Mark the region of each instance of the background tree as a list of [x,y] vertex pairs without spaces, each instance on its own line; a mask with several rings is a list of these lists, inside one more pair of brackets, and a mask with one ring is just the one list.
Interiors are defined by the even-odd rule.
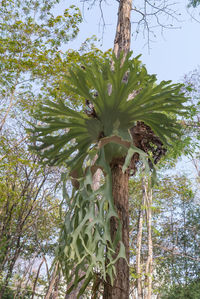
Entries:
[[7,118],[12,115],[17,113],[15,107],[20,105],[30,111],[30,106],[34,106],[41,97],[51,96],[51,94],[59,91],[59,86],[54,84],[65,70],[66,64],[66,55],[59,49],[76,36],[78,32],[78,25],[82,19],[79,10],[73,6],[63,12],[63,15],[54,16],[53,11],[57,1],[42,2],[34,1],[30,3],[27,1],[18,1],[15,3],[12,1],[2,1],[0,8],[1,17],[0,36],[1,41],[0,50],[0,70],[2,75],[0,80],[1,88],[0,94],[1,104],[1,118],[0,129],[2,130]]
[[1,176],[0,192],[1,196],[0,209],[0,217],[1,221],[0,232],[0,239],[1,253],[0,257],[1,265],[0,269],[1,281],[1,288],[0,295],[3,299],[3,295],[21,260],[29,262],[34,258],[44,257],[53,255],[60,221],[59,214],[59,206],[60,200],[56,198],[54,192],[56,181],[56,173],[55,169],[44,168],[39,165],[37,157],[30,154],[27,150],[27,144],[25,140],[16,145],[15,137],[6,135],[1,141],[1,152],[5,157],[1,163],[0,178]]
[[[63,14],[55,16],[54,11],[57,1],[30,1],[2,1],[0,8],[0,41],[0,69],[1,73],[0,84],[0,109],[1,113],[0,122],[1,139],[0,144],[0,175],[1,179],[0,190],[1,197],[0,204],[1,236],[0,243],[1,277],[0,290],[1,298],[5,298],[10,291],[12,298],[25,298],[34,294],[38,289],[38,285],[42,286],[42,292],[45,292],[45,287],[49,284],[50,261],[55,254],[55,246],[60,225],[59,206],[61,200],[57,189],[57,196],[54,190],[60,179],[60,172],[55,168],[48,168],[40,165],[37,157],[29,152],[28,148],[29,144],[25,128],[25,119],[30,120],[33,108],[46,97],[50,98],[60,93],[59,86],[62,80],[62,74],[66,72],[66,66],[79,58],[80,54],[75,52],[67,53],[61,52],[61,47],[74,38],[78,32],[78,26],[82,19],[79,9],[73,6],[65,10]],[[46,270],[46,278],[42,279],[42,274]],[[25,293],[27,289],[29,296]]]
[[[193,223],[193,219],[198,218],[198,196],[194,198],[194,191],[198,190],[198,186],[190,181],[186,176],[180,177],[173,177],[173,173],[172,167],[176,166],[177,156],[189,154],[188,158],[184,157],[184,161],[189,158],[193,160],[198,176],[199,172],[198,163],[198,158],[190,158],[198,156],[198,101],[199,97],[198,86],[198,81],[199,75],[197,69],[184,77],[185,89],[192,102],[194,105],[191,111],[190,118],[184,122],[185,126],[185,138],[173,148],[173,152],[169,152],[161,162],[162,170],[161,180],[156,191],[155,186],[153,189],[153,204],[152,208],[153,218],[153,244],[154,250],[153,261],[153,272],[151,273],[154,277],[153,291],[170,298],[170,292],[177,290],[177,298],[184,289],[189,284],[194,280],[194,290],[196,285],[195,282],[198,277],[199,259],[198,257],[199,253],[192,247],[194,243],[192,241],[195,237],[189,230],[188,224]],[[148,254],[147,239],[148,239],[146,231],[147,227],[145,214],[148,207],[145,204],[141,179],[139,182],[133,181],[130,186],[130,194],[133,192],[136,202],[136,206],[130,209],[132,212],[135,208],[136,213],[133,217],[134,220],[130,221],[133,226],[131,230],[131,247],[133,251],[133,259],[136,260],[131,273],[132,277],[133,285],[131,284],[134,293],[141,298],[145,298],[146,294],[145,290],[147,287],[145,269]],[[176,242],[180,242],[180,239],[184,239],[186,243],[180,245],[181,250],[176,245],[174,250],[166,244],[162,246],[158,244],[158,238],[162,225],[159,221],[165,218],[164,214],[169,215],[169,202],[172,195],[174,202],[170,209],[172,212],[171,219],[177,218],[176,224],[171,225],[178,225],[175,235]],[[166,231],[170,232],[167,237],[165,232],[160,238],[167,243],[169,242],[164,240],[175,233],[168,228]],[[157,290],[157,271],[160,272],[160,268],[163,285],[158,278],[160,288]],[[159,265],[159,257],[157,261],[157,254],[161,247],[163,251],[160,253],[161,262],[161,268]],[[187,269],[188,265],[191,270],[190,274],[185,278],[184,269]],[[168,264],[173,259],[173,267],[169,271]],[[165,167],[167,167],[168,176],[165,178]],[[185,232],[185,237],[180,236],[183,229]],[[188,165],[192,170],[192,163],[188,161]],[[166,197],[161,193],[166,189]],[[181,223],[185,223],[184,228],[180,228]],[[187,247],[184,254],[181,248]],[[134,231],[137,222],[138,231]],[[168,218],[166,222],[169,227],[170,223]],[[164,199],[159,201],[159,197]],[[157,223],[159,223],[158,227],[159,231],[157,229]],[[170,168],[172,173],[169,175]],[[189,240],[191,234],[191,243]],[[184,265],[181,270],[181,264]],[[182,217],[184,218],[181,222]]]
[[[171,290],[178,287],[183,288],[192,282],[198,280],[200,263],[199,256],[199,235],[198,231],[199,221],[199,208],[196,203],[196,199],[192,190],[190,180],[184,176],[180,177],[171,175],[167,176],[163,176],[158,185],[153,188],[153,203],[151,207],[152,215],[152,240],[154,249],[153,254],[153,294],[166,298],[170,297]],[[131,209],[131,227],[133,227],[131,235],[131,247],[133,266],[131,274],[132,278],[131,286],[134,297],[146,298],[146,288],[149,286],[146,283],[146,264],[148,260],[148,223],[144,221],[143,226],[142,239],[140,251],[140,273],[138,273],[137,258],[135,250],[138,240],[138,231],[134,229],[137,225],[139,229],[139,222],[142,218],[137,216],[143,213],[144,220],[147,207],[142,200],[142,181],[130,181]],[[141,293],[138,294],[137,280],[140,279],[141,289]]]

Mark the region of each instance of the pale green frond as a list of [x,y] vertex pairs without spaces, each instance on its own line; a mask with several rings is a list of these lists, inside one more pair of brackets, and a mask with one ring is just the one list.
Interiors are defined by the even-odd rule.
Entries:
[[[135,136],[130,134],[138,122],[142,122],[152,130],[155,135],[166,147],[171,144],[181,136],[181,127],[178,121],[180,117],[187,114],[186,99],[181,91],[182,85],[178,84],[171,84],[171,81],[163,81],[156,85],[156,75],[148,75],[147,70],[138,57],[132,59],[130,52],[122,65],[123,52],[118,60],[113,53],[113,65],[108,59],[102,60],[92,59],[87,63],[72,66],[67,77],[67,84],[66,89],[91,102],[94,107],[95,113],[92,118],[82,111],[76,111],[70,108],[62,101],[47,101],[40,107],[36,114],[36,119],[40,120],[40,125],[33,125],[29,132],[34,145],[32,147],[41,157],[43,161],[52,165],[60,165],[64,163],[71,170],[78,170],[80,177],[78,178],[79,190],[73,189],[72,198],[68,199],[68,209],[59,242],[58,257],[69,282],[74,281],[74,288],[81,279],[79,271],[85,271],[84,283],[79,295],[83,293],[91,279],[96,268],[105,280],[108,274],[112,283],[115,271],[114,265],[117,259],[121,257],[125,258],[125,251],[122,243],[116,260],[113,254],[121,240],[120,222],[114,241],[111,240],[110,231],[110,217],[118,217],[115,210],[112,195],[112,182],[110,166],[113,160],[118,158],[124,161],[123,171],[127,171],[134,153],[138,153],[145,166],[149,169],[148,154],[135,146]],[[91,163],[85,174],[85,165],[94,154],[98,156],[94,164],[103,170],[105,180],[97,191],[92,191],[92,178]],[[75,274],[70,273],[71,268],[75,268]]]

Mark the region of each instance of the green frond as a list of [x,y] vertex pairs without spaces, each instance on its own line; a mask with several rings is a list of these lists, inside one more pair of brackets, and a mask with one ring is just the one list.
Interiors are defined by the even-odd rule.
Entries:
[[[105,280],[108,274],[112,282],[115,273],[113,253],[121,240],[120,224],[116,239],[112,243],[110,235],[110,218],[117,215],[114,208],[111,185],[110,163],[115,158],[121,158],[125,160],[123,171],[127,169],[134,153],[138,153],[148,169],[147,154],[135,147],[133,138],[130,133],[132,128],[139,122],[144,122],[166,146],[172,143],[181,136],[181,128],[178,119],[187,113],[186,99],[181,91],[182,84],[173,84],[169,81],[163,81],[156,85],[156,76],[148,74],[138,57],[132,59],[130,52],[122,64],[123,54],[118,60],[113,53],[113,67],[108,59],[99,61],[93,58],[87,64],[72,66],[67,77],[68,90],[91,102],[94,106],[95,114],[93,118],[81,111],[76,111],[70,108],[62,100],[47,101],[39,109],[36,114],[36,119],[40,121],[38,125],[33,124],[29,132],[34,145],[32,147],[41,157],[44,162],[53,165],[65,164],[72,170],[78,170],[82,175],[86,159],[97,154],[98,158],[95,164],[101,167],[105,175],[105,183],[96,191],[92,191],[92,178],[90,166],[85,177],[78,177],[79,189],[72,192],[73,199],[68,200],[69,209],[66,216],[60,239],[58,256],[68,279],[74,281],[74,287],[82,279],[79,274],[80,269],[85,272],[83,286],[79,294],[83,293],[91,279],[95,268],[99,271]],[[118,257],[126,257],[122,243]],[[75,271],[72,276],[69,270],[75,267]]]
[[111,240],[110,231],[110,221],[111,217],[117,217],[112,197],[112,187],[111,172],[108,165],[106,165],[104,150],[101,148],[101,153],[97,162],[99,166],[103,167],[105,164],[105,183],[96,191],[92,191],[92,174],[90,168],[87,171],[85,176],[79,179],[80,186],[78,191],[75,191],[72,198],[68,197],[67,201],[69,207],[61,233],[58,248],[57,257],[69,282],[72,280],[75,288],[80,280],[80,274],[71,272],[70,270],[76,268],[77,272],[81,270],[85,272],[83,289],[79,293],[80,296],[91,280],[93,276],[90,274],[96,271],[101,274],[104,280],[109,275],[112,282],[114,275],[114,265],[119,258],[121,257],[125,258],[125,249],[122,243],[120,245],[120,250],[117,256],[113,260],[113,256],[121,239],[120,223],[119,228],[114,241]]

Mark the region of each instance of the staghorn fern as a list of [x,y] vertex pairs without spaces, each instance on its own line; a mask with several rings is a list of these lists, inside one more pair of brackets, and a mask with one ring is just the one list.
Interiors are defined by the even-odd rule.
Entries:
[[[114,70],[111,69],[109,60],[99,63],[96,59],[91,60],[90,64],[83,67],[77,66],[72,67],[69,71],[68,81],[71,82],[71,86],[67,86],[67,90],[75,93],[88,100],[93,104],[97,117],[91,118],[83,112],[78,112],[68,108],[66,104],[59,99],[55,102],[50,101],[46,101],[37,113],[37,117],[45,126],[37,126],[33,125],[33,139],[41,143],[34,148],[48,163],[58,165],[64,161],[71,167],[79,167],[91,150],[91,146],[98,143],[102,136],[108,137],[117,136],[131,143],[134,142],[130,135],[130,129],[135,125],[137,121],[141,121],[148,125],[166,146],[180,136],[180,124],[168,115],[172,114],[183,115],[186,113],[183,104],[187,99],[180,93],[182,84],[170,84],[172,81],[163,81],[159,84],[155,86],[156,78],[154,75],[148,75],[145,68],[138,59],[138,57],[131,59],[129,54],[121,67],[121,59],[117,60],[113,54],[114,66]],[[134,98],[128,101],[126,100],[133,91],[139,91]],[[68,131],[54,136],[51,134],[59,131],[62,129],[69,129]],[[128,72],[128,77],[125,83],[123,79]],[[98,95],[96,98],[93,91],[97,91]],[[110,159],[113,158],[114,153],[110,153]],[[77,141],[72,143],[68,146],[69,142],[74,140]],[[110,147],[107,142],[105,150]],[[70,158],[73,153],[74,155],[73,159]],[[123,156],[126,151],[122,151]]]
[[[58,99],[54,102],[46,101],[35,116],[43,125],[35,125],[29,130],[32,134],[32,139],[36,145],[32,148],[39,154],[44,162],[53,165],[60,165],[64,163],[72,170],[76,170],[78,174],[79,189],[74,189],[72,198],[68,199],[69,209],[67,213],[61,234],[58,250],[58,256],[69,281],[73,279],[75,288],[81,279],[79,275],[79,269],[85,272],[84,277],[85,281],[79,295],[83,293],[97,268],[104,280],[108,274],[112,282],[114,275],[114,261],[113,255],[121,238],[120,225],[116,238],[113,242],[110,237],[110,218],[113,216],[117,217],[113,204],[110,165],[114,159],[119,159],[123,158],[125,162],[123,168],[124,172],[129,165],[134,153],[137,152],[146,164],[147,156],[143,151],[136,147],[130,131],[139,121],[150,127],[166,147],[181,136],[181,127],[174,115],[181,116],[187,114],[184,104],[187,100],[181,92],[181,84],[171,84],[171,81],[164,81],[156,85],[156,75],[148,75],[146,69],[141,63],[138,57],[132,59],[129,53],[122,66],[122,54],[119,60],[113,54],[114,69],[111,69],[110,61],[99,62],[95,59],[91,60],[87,65],[75,66],[70,69],[66,80],[72,84],[65,87],[67,91],[71,91],[91,103],[95,112],[93,118],[83,112],[78,112],[67,107],[65,103]],[[85,162],[95,155],[99,156],[95,164],[104,171],[105,181],[97,191],[92,191],[92,167],[88,168],[86,175],[84,169]],[[121,243],[121,250],[116,258],[125,257],[124,247]],[[76,269],[74,275],[68,270],[72,267]]]

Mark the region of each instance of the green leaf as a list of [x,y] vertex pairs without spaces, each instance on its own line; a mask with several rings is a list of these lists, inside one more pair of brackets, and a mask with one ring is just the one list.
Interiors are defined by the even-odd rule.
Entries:
[[134,153],[138,153],[140,156],[147,171],[149,170],[149,167],[147,159],[148,155],[144,152],[138,148],[132,145],[131,146],[128,150],[128,152],[123,166],[122,170],[124,173],[127,169],[134,154]]

